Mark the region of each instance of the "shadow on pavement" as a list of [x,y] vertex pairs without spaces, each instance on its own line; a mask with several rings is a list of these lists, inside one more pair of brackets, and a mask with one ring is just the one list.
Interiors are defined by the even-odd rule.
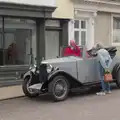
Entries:
[[[80,97],[87,96],[85,97],[90,96],[91,96],[91,97],[97,93],[95,92],[99,92],[100,91],[100,87],[96,86],[98,87],[93,87],[87,90],[82,89],[84,90],[79,90],[75,92],[70,92],[68,97],[69,99],[75,97],[73,98],[77,97]],[[33,101],[38,102],[49,103],[47,102],[51,103],[49,102],[54,102],[49,94],[45,94],[41,95],[39,97],[33,98],[31,99],[32,98],[29,99],[30,98],[26,98],[30,100]],[[112,89],[113,90],[120,89],[115,85],[117,84],[113,84],[111,85]]]

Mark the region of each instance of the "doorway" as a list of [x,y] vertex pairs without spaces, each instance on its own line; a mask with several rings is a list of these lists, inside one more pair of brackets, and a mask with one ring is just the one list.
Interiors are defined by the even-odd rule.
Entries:
[[60,32],[58,31],[46,31],[45,36],[46,51],[46,57],[45,55],[46,59],[50,59],[58,57],[60,55],[60,51],[59,38]]

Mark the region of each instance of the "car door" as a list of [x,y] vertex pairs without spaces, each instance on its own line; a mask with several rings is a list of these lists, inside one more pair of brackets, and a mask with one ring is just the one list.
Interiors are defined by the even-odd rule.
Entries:
[[87,78],[86,82],[94,82],[98,80],[97,78],[99,77],[97,77],[98,75],[97,62],[96,57],[90,57],[92,58],[87,58],[85,61],[87,69]]
[[77,65],[78,73],[77,72],[78,76],[78,80],[82,83],[88,82],[87,81],[87,75],[88,77],[87,66],[85,61],[82,57],[81,59],[77,61]]
[[78,69],[77,67],[78,71],[78,80],[82,83],[86,83],[93,82],[98,80],[97,77],[98,76],[97,73],[98,73],[97,70],[97,66],[96,57],[91,57],[86,54],[86,50],[84,47],[83,52],[83,54],[81,55],[83,55],[81,59],[81,61],[80,59],[77,63],[77,65]]

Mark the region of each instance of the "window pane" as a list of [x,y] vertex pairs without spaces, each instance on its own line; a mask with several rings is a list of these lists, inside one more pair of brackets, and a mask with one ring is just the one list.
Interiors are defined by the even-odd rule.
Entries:
[[118,17],[114,17],[113,20],[113,29],[120,29],[120,18]]
[[[2,47],[2,32],[0,32],[0,50]],[[1,31],[1,30],[0,29],[0,31]]]
[[120,43],[120,29],[117,29],[113,31],[113,42],[116,43]]
[[79,28],[79,20],[75,20],[74,26],[75,28]]
[[86,28],[86,21],[81,21],[81,28],[84,29]]
[[120,17],[114,17],[113,20],[113,42],[116,43],[120,43]]
[[86,32],[85,31],[81,31],[81,45],[85,45],[86,43]]
[[0,18],[0,47],[1,49],[3,47],[2,36],[3,38],[2,33],[2,26],[3,26],[2,22],[2,18]]
[[2,26],[3,26],[2,22],[2,18],[0,16],[0,65],[3,65],[3,51],[4,53],[3,48],[3,43],[2,30]]
[[74,33],[75,37],[75,41],[78,46],[79,44],[79,31],[75,31]]
[[30,60],[30,51],[32,39],[32,28],[34,25],[35,24],[34,21],[25,19],[17,19],[9,18],[5,18],[5,32],[4,37],[5,35],[4,44],[4,50],[5,64],[14,65],[18,65],[29,64]]

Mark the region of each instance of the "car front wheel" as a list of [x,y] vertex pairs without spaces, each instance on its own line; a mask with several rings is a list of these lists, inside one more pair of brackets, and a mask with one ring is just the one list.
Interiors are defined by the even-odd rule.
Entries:
[[116,83],[119,89],[120,87],[120,69],[119,69],[116,75],[117,75],[116,79]]
[[50,94],[55,101],[61,101],[66,99],[68,95],[69,91],[69,83],[67,79],[63,76],[55,76],[57,77],[53,78],[53,80],[49,83],[48,88]]
[[31,82],[29,81],[31,81],[29,77],[27,78],[25,78],[23,82],[22,87],[24,94],[29,97],[36,97],[40,94],[37,92],[33,91],[29,89],[29,87],[31,84]]

